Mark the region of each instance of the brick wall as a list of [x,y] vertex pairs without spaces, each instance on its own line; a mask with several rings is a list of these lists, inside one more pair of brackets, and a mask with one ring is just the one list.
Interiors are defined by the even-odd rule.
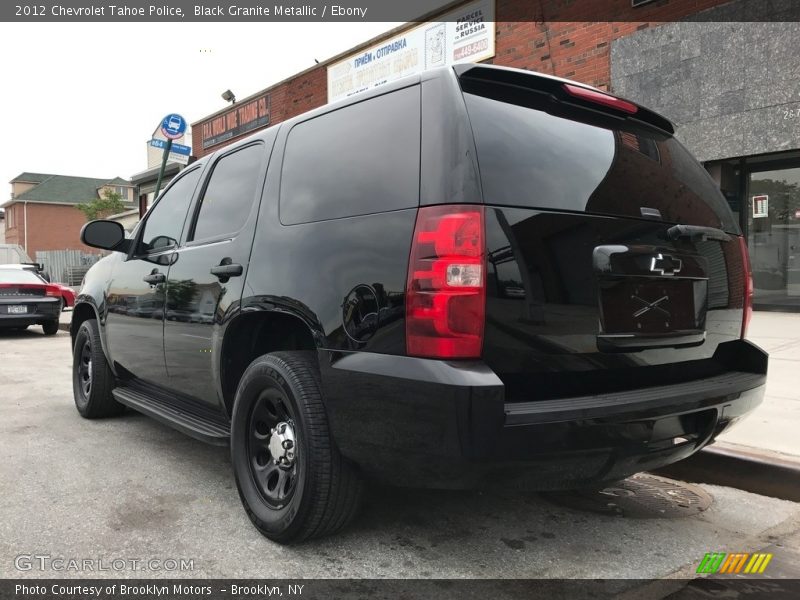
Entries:
[[[27,208],[28,224],[27,229],[28,241],[27,252],[29,256],[35,257],[37,251],[73,249],[91,252],[97,251],[82,244],[79,239],[80,229],[86,221],[85,215],[72,205],[61,205],[38,203],[28,203]],[[20,203],[11,205],[15,208],[15,227],[6,231],[6,243],[15,243],[25,248],[25,215],[24,206]],[[12,207],[6,206],[7,211]]]
[[[703,10],[727,3],[731,0],[662,0],[633,10],[629,0],[595,0],[590,7],[584,2],[565,0],[548,2],[546,12],[541,13],[541,2],[513,0],[496,0],[496,56],[487,63],[536,71],[576,80],[611,91],[610,46],[612,41],[671,20],[678,20]],[[267,89],[271,95],[270,126],[327,103],[327,62]],[[193,135],[193,154],[200,158],[239,138],[234,138],[216,146],[203,149],[201,135]],[[610,14],[626,20],[608,22]],[[631,17],[640,17],[648,21],[630,21]],[[192,125],[198,128],[205,119]],[[602,17],[606,22],[596,22]]]

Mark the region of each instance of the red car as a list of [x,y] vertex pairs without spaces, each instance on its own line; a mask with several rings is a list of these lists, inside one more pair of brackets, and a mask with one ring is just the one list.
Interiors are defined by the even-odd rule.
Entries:
[[63,300],[63,304],[62,309],[68,307],[73,307],[75,302],[75,293],[73,289],[60,283],[51,283],[48,278],[47,274],[42,272],[41,266],[34,263],[22,263],[18,264],[8,264],[0,265],[0,269],[18,269],[35,273],[39,277],[46,283],[58,287],[61,292],[61,296]]
[[[64,289],[60,285],[48,283],[34,271],[18,268],[0,267],[0,328],[24,329],[31,325],[42,325],[45,335],[54,335],[58,330],[60,313],[65,304]],[[74,294],[70,289],[71,303],[74,303]]]
[[48,285],[54,286],[59,289],[63,302],[62,306],[62,310],[67,307],[73,307],[75,303],[75,293],[73,289],[69,287],[59,283],[51,283]]

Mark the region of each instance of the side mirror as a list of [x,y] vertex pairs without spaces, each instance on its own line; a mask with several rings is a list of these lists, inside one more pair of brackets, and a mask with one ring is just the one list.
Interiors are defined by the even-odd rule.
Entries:
[[130,245],[130,241],[126,239],[124,228],[120,223],[108,220],[96,220],[86,223],[82,228],[80,234],[80,238],[83,243],[89,246],[103,249],[123,252],[127,252]]
[[154,251],[163,250],[173,246],[177,246],[177,240],[168,236],[164,235],[159,235],[151,240],[147,245],[150,250]]

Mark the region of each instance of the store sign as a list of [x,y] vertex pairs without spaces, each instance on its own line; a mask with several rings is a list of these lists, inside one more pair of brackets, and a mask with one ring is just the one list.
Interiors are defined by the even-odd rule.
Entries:
[[202,147],[205,149],[257,129],[267,126],[270,121],[270,94],[264,95],[240,104],[234,104],[230,109],[203,122],[196,128],[200,130]]
[[768,195],[760,195],[752,197],[753,218],[764,218],[768,217]]
[[461,7],[445,15],[441,21],[425,23],[329,66],[327,70],[328,90],[328,101],[333,102],[374,88],[405,76],[421,72],[428,69],[468,62],[477,62],[494,56],[495,48],[494,0],[481,0]]

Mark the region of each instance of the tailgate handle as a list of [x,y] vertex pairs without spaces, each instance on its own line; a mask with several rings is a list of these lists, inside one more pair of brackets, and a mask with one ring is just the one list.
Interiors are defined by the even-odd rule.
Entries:
[[700,226],[679,224],[671,227],[667,230],[667,237],[671,240],[676,240],[682,238],[688,238],[694,241],[704,241],[708,240],[723,241],[728,241],[732,238],[723,231],[716,228]]

